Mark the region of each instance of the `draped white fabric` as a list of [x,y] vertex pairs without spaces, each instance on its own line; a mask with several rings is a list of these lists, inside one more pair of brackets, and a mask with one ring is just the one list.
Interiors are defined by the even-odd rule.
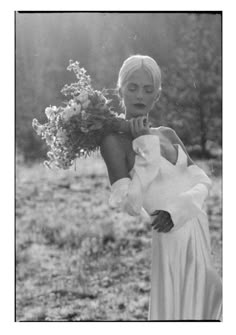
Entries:
[[[146,211],[149,215],[156,210],[167,210],[171,215],[174,225],[169,233],[159,233],[153,230],[152,237],[152,264],[149,320],[219,320],[221,316],[222,285],[221,280],[212,264],[210,245],[210,239],[207,216],[203,209],[211,182],[203,170],[195,165],[187,166],[187,156],[179,144],[178,149],[178,158],[176,164],[171,163],[161,156],[159,134],[158,128],[152,128],[152,135],[141,136],[133,141],[133,148],[136,153],[134,167],[130,173],[130,178],[123,178],[114,183],[111,188],[110,204],[113,208],[119,206],[130,215],[137,216]],[[150,217],[150,221],[154,218]]]

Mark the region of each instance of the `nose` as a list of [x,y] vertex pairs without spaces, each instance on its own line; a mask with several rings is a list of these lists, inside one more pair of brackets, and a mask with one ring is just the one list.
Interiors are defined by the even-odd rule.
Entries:
[[143,98],[143,92],[141,88],[139,90],[138,88],[137,94],[137,98],[138,100],[142,100]]

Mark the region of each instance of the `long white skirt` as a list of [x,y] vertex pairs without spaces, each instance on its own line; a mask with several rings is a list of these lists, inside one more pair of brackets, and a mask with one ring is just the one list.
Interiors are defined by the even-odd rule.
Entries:
[[152,263],[151,286],[151,291],[149,311],[149,320],[221,320],[222,288],[221,279],[214,268],[212,263],[210,251],[210,242],[208,224],[207,220],[197,218],[188,222],[179,229],[168,233],[159,233],[153,230],[152,243]]

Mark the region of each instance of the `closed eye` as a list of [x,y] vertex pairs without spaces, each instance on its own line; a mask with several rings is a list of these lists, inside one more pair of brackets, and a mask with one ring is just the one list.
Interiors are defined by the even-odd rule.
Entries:
[[[150,93],[150,94],[154,92],[154,88],[153,85],[145,85],[143,88],[145,93]],[[132,92],[136,91],[138,89],[138,85],[134,83],[130,83],[128,86],[128,90]]]
[[135,91],[137,89],[137,85],[135,84],[132,84],[128,85],[128,90],[131,91]]
[[153,93],[154,89],[154,87],[152,86],[145,86],[145,92],[148,93]]

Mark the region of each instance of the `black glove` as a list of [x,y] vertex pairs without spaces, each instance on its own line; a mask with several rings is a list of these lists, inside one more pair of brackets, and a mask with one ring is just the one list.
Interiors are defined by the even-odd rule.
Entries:
[[155,218],[151,225],[153,229],[158,231],[159,232],[169,232],[174,226],[171,216],[167,211],[161,210],[157,210],[151,214],[151,216],[155,216]]

